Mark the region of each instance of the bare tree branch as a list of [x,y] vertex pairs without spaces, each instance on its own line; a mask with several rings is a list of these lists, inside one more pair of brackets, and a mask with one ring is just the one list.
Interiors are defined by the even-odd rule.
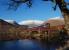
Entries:
[[31,7],[32,3],[31,1],[33,0],[10,0],[8,5],[9,5],[8,9],[15,9],[16,10],[21,4],[25,3],[29,6],[27,7]]

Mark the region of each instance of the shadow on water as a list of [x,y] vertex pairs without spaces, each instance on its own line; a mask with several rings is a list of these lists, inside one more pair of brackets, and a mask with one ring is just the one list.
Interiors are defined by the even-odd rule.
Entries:
[[[45,46],[43,46],[40,44],[41,43],[35,40],[31,40],[25,39],[26,40],[22,40],[12,41],[0,41],[0,50],[47,50],[47,47]],[[55,50],[55,48],[51,47],[50,46],[50,50]]]

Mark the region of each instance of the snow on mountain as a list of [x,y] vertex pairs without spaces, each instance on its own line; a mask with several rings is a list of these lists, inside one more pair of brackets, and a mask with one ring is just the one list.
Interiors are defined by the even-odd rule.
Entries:
[[4,20],[7,22],[14,25],[18,25],[18,23],[16,21],[12,20]]
[[58,16],[59,17],[54,17],[47,20],[64,20],[64,18],[62,18]]
[[50,23],[51,26],[60,25],[64,25],[65,23],[64,24],[64,19],[59,17],[53,17],[55,18],[51,18],[45,21],[39,20],[25,20],[18,23],[13,20],[4,20],[7,22],[15,25],[19,24],[22,25],[26,25],[30,27],[36,27],[42,25],[46,23]]
[[64,19],[59,17],[53,17],[55,18],[51,18],[44,22],[45,23],[50,23],[51,26],[63,25],[65,24]]
[[35,27],[39,26],[44,23],[44,21],[38,20],[24,20],[26,21],[22,21],[18,24],[23,25],[28,25],[30,27]]

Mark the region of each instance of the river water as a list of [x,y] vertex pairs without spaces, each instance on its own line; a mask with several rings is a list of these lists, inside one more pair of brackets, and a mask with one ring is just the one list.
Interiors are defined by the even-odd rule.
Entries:
[[0,50],[55,50],[55,48],[54,47],[50,47],[50,49],[49,49],[46,47],[40,44],[40,42],[34,40],[30,40],[26,39],[25,40],[21,40],[11,41],[3,41],[5,42],[0,41]]

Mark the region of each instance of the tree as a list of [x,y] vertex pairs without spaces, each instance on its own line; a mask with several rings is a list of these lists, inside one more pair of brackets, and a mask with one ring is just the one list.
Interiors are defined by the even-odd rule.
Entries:
[[[69,33],[69,8],[68,10],[67,5],[69,5],[69,3],[65,2],[65,0],[42,0],[45,1],[50,1],[54,3],[55,3],[54,9],[55,11],[57,6],[58,6],[64,18],[65,22],[65,27],[67,31],[68,35]],[[19,5],[23,4],[21,3],[26,3],[30,8],[32,4],[32,0],[10,0],[9,6],[11,6],[8,8],[16,8],[17,9]]]
[[[59,7],[62,14],[64,18],[65,22],[65,27],[68,32],[69,35],[69,8],[68,10],[67,5],[69,5],[69,3],[65,2],[65,0],[42,0],[45,1],[50,1],[54,3],[55,3],[54,10],[56,10],[57,5]],[[31,7],[32,5],[32,0],[10,0],[9,4],[9,8],[12,8],[17,9],[18,7],[19,6],[24,3],[25,3],[29,6],[27,7]]]
[[15,9],[16,10],[21,4],[26,3],[29,8],[30,8],[32,4],[32,0],[11,0],[8,2],[9,8],[10,9]]
[[54,10],[56,10],[56,8],[57,4],[64,18],[65,22],[65,27],[69,35],[69,8],[68,10],[67,5],[69,5],[69,3],[66,3],[65,0],[43,0],[46,1],[50,1],[54,3],[55,3]]
[[[69,3],[66,3],[65,0],[43,0],[46,1],[51,1],[55,3],[56,5],[55,4],[54,10],[56,10],[56,8],[57,4],[64,18],[65,22],[65,27],[67,31],[68,35],[69,36],[69,8],[68,10],[67,5],[69,5]],[[69,41],[69,37],[68,38]],[[68,43],[67,45],[69,45]]]

